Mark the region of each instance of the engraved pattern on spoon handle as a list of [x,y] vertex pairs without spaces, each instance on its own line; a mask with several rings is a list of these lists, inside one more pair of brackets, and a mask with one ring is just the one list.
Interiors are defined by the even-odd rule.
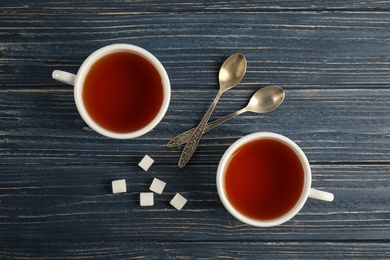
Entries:
[[198,126],[193,133],[184,148],[181,154],[178,165],[179,168],[183,168],[188,162],[192,156],[196,149],[198,145],[205,128],[210,117],[219,99],[223,92],[224,91],[219,91],[213,102],[201,121]]
[[[172,139],[167,143],[167,147],[171,148],[174,147],[187,143],[187,142],[196,129],[197,128],[193,128],[191,129],[186,131],[180,134]],[[203,132],[204,133],[221,124],[225,122],[238,115],[247,111],[244,107],[243,109],[240,110],[220,118],[211,122],[207,124]]]

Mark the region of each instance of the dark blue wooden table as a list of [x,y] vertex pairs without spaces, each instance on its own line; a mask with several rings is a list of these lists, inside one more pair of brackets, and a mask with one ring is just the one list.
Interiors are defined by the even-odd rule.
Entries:
[[[229,258],[234,259],[338,259],[355,258],[378,259],[390,258],[390,87],[390,1],[202,1],[85,1],[27,1],[3,0],[0,4],[0,259],[193,259]],[[75,107],[72,87],[55,81],[51,77],[52,70],[59,69],[75,73],[83,60],[94,50],[111,43],[128,43],[138,45],[152,52],[165,66],[172,84],[172,100],[168,111],[162,122],[152,132],[134,140],[111,140],[91,131],[82,120]],[[223,152],[236,140],[244,135],[260,131],[276,132],[291,138],[304,150],[312,166],[313,187],[334,193],[336,199],[331,203],[309,199],[300,213],[290,221],[280,226],[269,228],[251,227],[236,220],[225,210],[218,197],[215,184],[216,169]],[[223,95],[211,119],[215,119],[243,107],[255,91],[267,85],[279,85],[286,90],[286,100],[276,111],[262,115],[246,113],[205,134],[193,158],[185,168],[179,170],[177,163],[182,147],[170,149],[164,145],[174,136],[198,124],[218,91],[218,71],[225,58],[236,52],[244,53],[248,62],[247,72],[241,84]],[[154,176],[168,183],[163,194],[155,197],[155,207],[139,207],[139,193],[147,190]],[[128,193],[113,196],[110,185],[112,180],[126,178]],[[189,200],[180,212],[170,206],[169,201],[177,191]],[[136,165],[146,153],[156,161],[147,173]]]

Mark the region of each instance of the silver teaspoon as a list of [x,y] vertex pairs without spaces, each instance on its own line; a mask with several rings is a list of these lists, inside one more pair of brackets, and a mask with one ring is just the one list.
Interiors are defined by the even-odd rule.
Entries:
[[221,95],[226,91],[232,88],[238,84],[242,79],[246,71],[246,65],[247,63],[245,58],[243,55],[238,53],[231,56],[225,61],[220,69],[219,74],[219,78],[220,88],[218,93],[210,107],[201,121],[190,137],[181,154],[178,164],[178,168],[183,168],[188,162],[192,156],[196,149],[209,119]]
[[[220,124],[223,123],[236,116],[246,112],[262,113],[266,113],[271,111],[277,108],[283,101],[285,97],[285,93],[283,89],[277,86],[269,86],[261,89],[256,92],[251,98],[247,106],[235,112],[225,116],[207,124],[205,128],[203,133],[204,133],[215,127]],[[186,143],[196,129],[195,127],[180,134],[171,140],[167,143],[167,147],[175,147],[180,145]]]

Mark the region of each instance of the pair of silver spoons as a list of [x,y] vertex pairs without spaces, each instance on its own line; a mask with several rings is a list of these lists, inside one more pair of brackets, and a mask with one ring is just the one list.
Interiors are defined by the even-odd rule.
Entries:
[[197,127],[189,130],[177,136],[168,142],[167,147],[174,147],[182,144],[186,144],[183,150],[178,163],[178,168],[183,168],[191,158],[197,147],[203,133],[232,118],[245,112],[266,113],[275,109],[284,101],[285,93],[283,89],[277,86],[268,86],[257,91],[251,98],[247,106],[237,111],[212,122],[207,123],[221,95],[226,91],[237,85],[245,75],[247,62],[244,56],[238,53],[231,56],[224,62],[219,71],[219,78],[220,88],[218,93],[210,107]]

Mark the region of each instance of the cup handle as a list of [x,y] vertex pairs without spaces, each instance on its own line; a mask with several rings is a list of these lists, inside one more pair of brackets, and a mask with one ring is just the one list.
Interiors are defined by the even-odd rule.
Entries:
[[311,198],[326,201],[330,202],[333,201],[334,197],[335,196],[331,193],[315,189],[311,188],[309,191],[309,195],[307,195]]
[[59,70],[54,70],[52,73],[52,78],[58,81],[74,86],[75,82],[76,75],[71,73]]

